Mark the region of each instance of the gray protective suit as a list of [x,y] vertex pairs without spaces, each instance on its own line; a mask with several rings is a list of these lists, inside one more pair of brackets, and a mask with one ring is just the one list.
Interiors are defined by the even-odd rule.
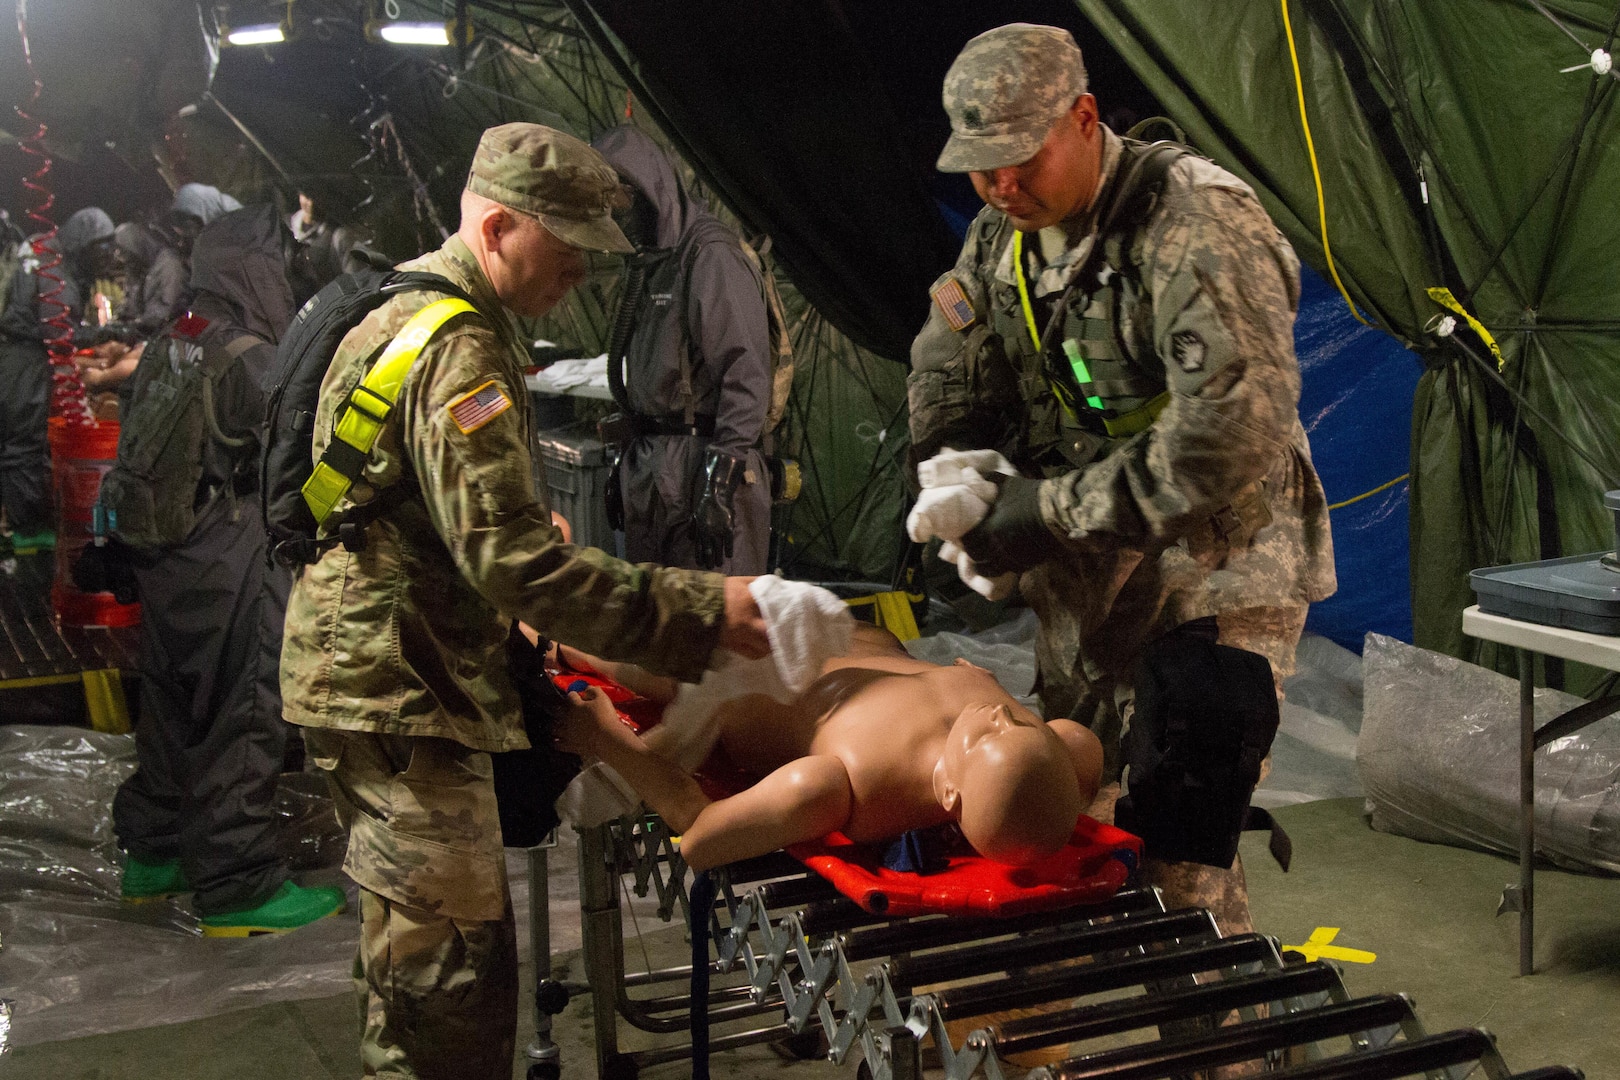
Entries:
[[648,136],[631,126],[620,126],[599,137],[592,145],[656,210],[656,236],[644,251],[646,278],[635,327],[626,349],[626,386],[633,411],[658,420],[681,423],[685,412],[683,361],[689,373],[691,407],[703,427],[712,417],[714,435],[644,435],[624,447],[621,468],[627,559],[698,569],[692,534],[692,512],[702,490],[706,449],[711,445],[746,460],[746,478],[734,495],[734,554],[718,568],[726,574],[763,574],[767,564],[771,500],[761,444],[771,388],[767,314],[760,276],[729,229],[683,189],[667,156]]
[[[118,791],[112,810],[119,845],[147,862],[179,858],[202,915],[249,909],[271,896],[288,876],[277,851],[273,803],[287,738],[279,692],[280,648],[290,577],[284,569],[265,565],[266,535],[256,495],[259,428],[276,345],[296,310],[283,263],[290,235],[274,208],[264,205],[224,215],[197,237],[192,256],[193,313],[210,321],[198,339],[206,363],[228,365],[215,393],[215,413],[223,436],[247,441],[233,448],[205,435],[196,525],[185,542],[134,563],[142,610],[140,719],[136,732],[139,769]],[[161,338],[149,345],[142,362],[168,363],[167,342]]]
[[205,226],[227,213],[239,210],[243,207],[238,200],[210,185],[195,182],[182,185],[176,192],[171,209],[172,213],[183,213],[195,218]]
[[121,255],[130,270],[124,305],[118,315],[120,321],[136,324],[146,330],[159,330],[183,310],[188,291],[186,263],[179,252],[163,242],[151,228],[136,222],[126,222],[116,227],[115,242]]
[[[14,532],[31,535],[52,527],[51,501],[48,487],[50,467],[46,431],[51,377],[43,319],[57,313],[54,306],[41,303],[39,297],[56,284],[35,272],[40,260],[30,255],[17,267],[0,320],[0,503]],[[57,299],[68,306],[67,320],[75,326],[80,322],[85,291],[83,256],[90,245],[113,236],[113,223],[108,215],[93,206],[72,214],[49,244],[62,253],[63,261],[53,272],[62,280]]]

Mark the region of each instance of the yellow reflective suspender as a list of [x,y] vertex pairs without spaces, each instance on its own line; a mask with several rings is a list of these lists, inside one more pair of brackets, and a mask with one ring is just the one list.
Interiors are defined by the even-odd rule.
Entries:
[[477,310],[459,297],[434,301],[411,317],[349,396],[327,447],[301,491],[318,524],[323,526],[363,472],[370,453],[389,416],[403,381],[420,353],[436,331],[456,315]]
[[1017,286],[1022,308],[1032,343],[1039,354],[1042,347],[1028,288],[1023,253],[1024,232],[1015,229],[1012,242]]
[[[1111,438],[1137,434],[1151,426],[1169,403],[1170,393],[1166,390],[1143,405],[1126,413],[1100,418],[1106,432]],[[1022,309],[1031,340],[1038,355],[1042,355],[1042,347],[1029,290],[1023,254],[1023,232],[1015,230],[1012,242],[1015,277]],[[1087,364],[1076,340],[1068,339],[1063,342],[1063,351],[1082,393],[1086,393],[1085,402],[1093,411],[1108,412],[1108,407],[1099,396],[1085,392],[1094,385]],[[1054,383],[1054,393],[1071,415],[1075,415],[1075,403]]]

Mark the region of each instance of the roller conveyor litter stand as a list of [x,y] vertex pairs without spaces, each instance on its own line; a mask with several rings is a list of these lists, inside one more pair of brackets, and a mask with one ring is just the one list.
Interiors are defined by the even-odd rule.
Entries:
[[[717,901],[709,911],[708,1025],[755,1019],[758,1026],[708,1039],[706,1051],[681,1038],[652,1050],[621,1052],[617,1021],[676,1037],[691,1025],[691,965],[626,975],[618,894],[619,875],[630,875],[638,896],[657,890],[660,917],[690,916],[691,877],[666,826],[650,813],[580,833],[584,953],[595,1024],[598,1071],[603,1080],[629,1080],[647,1066],[762,1042],[784,1042],[843,1064],[854,1054],[871,1080],[913,1080],[922,1076],[922,1044],[931,1041],[947,1080],[1028,1076],[1032,1080],[1181,1077],[1245,1063],[1290,1080],[1355,1080],[1420,1076],[1449,1080],[1549,1080],[1582,1076],[1578,1070],[1556,1066],[1517,1074],[1508,1069],[1488,1033],[1474,1028],[1428,1035],[1404,995],[1350,996],[1332,964],[1286,963],[1274,940],[1255,933],[1222,939],[1207,911],[1165,911],[1155,890],[1128,888],[1102,903],[996,919],[932,916],[894,920],[867,912],[782,852],[723,868],[712,874]],[[1048,1048],[1079,1051],[1062,1062],[1029,1071],[1004,1061],[1008,1055]],[[541,1013],[562,1011],[569,990],[545,979],[538,990]],[[556,1057],[532,1077],[556,1076]],[[1043,1010],[1007,1020],[1009,1010]]]

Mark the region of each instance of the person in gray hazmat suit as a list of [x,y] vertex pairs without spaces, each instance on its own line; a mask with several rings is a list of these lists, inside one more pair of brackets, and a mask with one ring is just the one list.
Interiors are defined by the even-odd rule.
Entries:
[[624,232],[637,247],[641,273],[631,266],[629,283],[642,282],[638,294],[626,296],[636,315],[624,350],[625,386],[633,428],[608,491],[609,523],[624,530],[627,560],[741,575],[764,574],[768,557],[771,499],[762,445],[772,385],[767,312],[760,273],[742,249],[738,237],[682,186],[668,157],[646,134],[628,124],[606,132],[592,143],[631,189],[631,206],[619,216]]
[[310,288],[300,264],[301,249],[273,206],[259,206],[222,215],[197,236],[192,252],[190,316],[149,345],[130,384],[132,395],[170,361],[174,346],[200,348],[203,366],[214,372],[213,409],[218,431],[203,434],[194,527],[178,545],[130,556],[143,616],[140,645],[140,720],[136,729],[138,769],[118,790],[113,806],[115,833],[127,855],[121,894],[131,902],[193,892],[205,936],[233,936],[289,930],[342,909],[345,897],[337,888],[301,888],[289,880],[278,850],[273,804],[288,732],[280,714],[279,659],[290,574],[266,562],[266,533],[256,495],[259,449],[256,433],[264,414],[276,345]]
[[242,205],[238,200],[214,186],[197,182],[183,184],[176,192],[173,201],[161,224],[167,239],[184,259],[189,259],[194,241],[202,229],[224,214],[241,209]]
[[124,303],[118,314],[118,320],[148,333],[158,330],[183,311],[187,292],[188,269],[181,253],[169,244],[149,225],[132,221],[118,225],[114,238],[119,257],[125,266],[127,281]]
[[[46,433],[51,373],[45,340],[56,332],[43,322],[58,310],[39,298],[56,284],[37,273],[41,258],[29,253],[16,268],[3,312],[0,316],[0,502],[12,532],[11,542],[18,553],[54,545],[51,499],[48,488],[49,452]],[[76,328],[82,318],[84,301],[96,276],[111,268],[107,257],[114,230],[112,219],[99,208],[89,207],[72,214],[49,244],[62,254],[62,263],[52,272],[62,280],[57,299],[67,306],[67,320]]]

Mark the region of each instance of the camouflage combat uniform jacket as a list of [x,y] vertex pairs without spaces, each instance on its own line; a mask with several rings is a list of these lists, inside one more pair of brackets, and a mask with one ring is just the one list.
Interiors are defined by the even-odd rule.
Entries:
[[[530,410],[523,380],[525,359],[508,318],[468,248],[454,236],[442,248],[402,268],[440,273],[466,290],[483,314],[458,316],[436,334],[414,364],[352,497],[362,501],[397,483],[415,489],[367,529],[364,550],[331,549],[296,582],[288,608],[282,666],[284,716],[297,725],[386,734],[445,737],[475,750],[502,751],[528,746],[504,652],[511,618],[523,619],[542,633],[601,656],[629,659],[669,675],[696,680],[718,639],[724,586],[720,575],[628,564],[596,550],[564,544],[532,475]],[[414,291],[385,303],[346,336],[326,375],[315,427],[314,454],[318,459],[333,431],[335,411],[364,374],[367,364],[415,312],[442,295]],[[478,395],[480,408],[468,409],[469,395]]]
[[[1040,616],[1038,687],[1048,715],[1088,720],[1129,674],[1144,642],[1189,619],[1250,609],[1296,609],[1291,635],[1296,638],[1305,604],[1332,595],[1335,583],[1327,509],[1297,410],[1301,380],[1291,338],[1299,291],[1297,258],[1245,184],[1207,161],[1189,154],[1172,165],[1156,206],[1132,236],[1129,273],[1116,276],[1107,294],[1071,305],[1061,331],[1094,357],[1091,375],[1106,404],[1126,413],[1167,391],[1166,404],[1151,425],[1134,435],[1110,437],[1094,422],[1067,414],[1047,382],[1022,308],[1012,250],[1013,227],[1002,212],[987,206],[974,220],[956,267],[937,284],[928,322],[914,343],[908,389],[915,461],[946,447],[1000,449],[1026,476],[1041,476],[1040,507],[1045,525],[1068,540],[1069,558],[1037,567],[1022,577],[1020,590]],[[1059,254],[1044,265],[1032,258],[1026,278],[1039,325],[1095,242],[1096,207],[1059,226]],[[953,277],[963,290],[974,322],[954,330],[939,291]],[[1106,129],[1100,192],[1134,148]],[[1035,235],[1026,238],[1026,259],[1044,247]]]

